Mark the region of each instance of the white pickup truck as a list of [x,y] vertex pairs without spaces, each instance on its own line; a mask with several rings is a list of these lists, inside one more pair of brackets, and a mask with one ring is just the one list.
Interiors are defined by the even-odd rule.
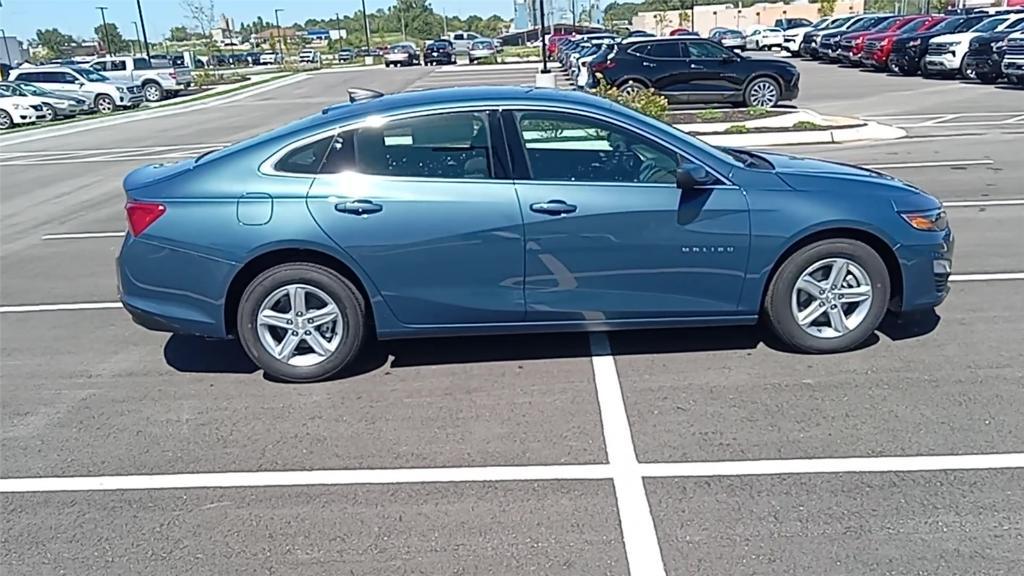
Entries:
[[1019,86],[1024,87],[1024,32],[1016,32],[1007,37],[1005,41],[1005,47],[1004,58],[1002,62],[1002,69],[1009,82]]
[[146,101],[155,102],[174,96],[190,87],[193,81],[190,68],[184,67],[162,66],[154,66],[149,59],[142,57],[105,57],[91,61],[88,66],[112,79],[128,81],[135,84],[141,84]]

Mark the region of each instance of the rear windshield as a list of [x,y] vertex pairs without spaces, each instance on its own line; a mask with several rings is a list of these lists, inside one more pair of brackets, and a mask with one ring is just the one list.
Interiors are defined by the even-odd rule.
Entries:
[[472,43],[472,49],[488,49],[492,48],[492,44],[488,41],[477,41]]

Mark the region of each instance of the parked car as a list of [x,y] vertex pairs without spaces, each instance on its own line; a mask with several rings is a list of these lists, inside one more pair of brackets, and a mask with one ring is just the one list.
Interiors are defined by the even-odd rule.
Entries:
[[968,78],[970,73],[967,69],[965,57],[969,47],[970,40],[982,34],[1004,30],[1017,30],[1024,25],[1024,14],[1010,14],[991,17],[966,32],[941,36],[932,39],[929,44],[928,52],[925,57],[925,65],[921,72],[923,76],[954,77],[958,75]]
[[937,37],[967,31],[976,26],[989,17],[987,14],[966,16],[948,16],[944,21],[925,31],[900,36],[894,40],[889,62],[890,70],[898,74],[909,76],[918,75],[922,69],[925,57],[927,53],[930,40]]
[[786,31],[798,28],[813,27],[813,23],[809,20],[805,18],[784,18],[780,19],[776,19],[772,27]]
[[36,99],[44,107],[45,121],[49,121],[62,118],[70,118],[89,110],[89,101],[81,97],[58,94],[26,82],[6,82],[0,82],[0,93],[12,96]]
[[1013,30],[1004,30],[976,36],[970,40],[968,52],[965,56],[966,67],[966,77],[975,79],[984,84],[995,84],[1003,78],[1003,62],[1005,55],[1006,40],[1017,32]]
[[12,70],[10,80],[15,81],[32,83],[40,87],[54,92],[87,98],[100,113],[107,114],[113,112],[119,108],[132,108],[140,106],[145,99],[141,85],[124,80],[114,80],[90,68],[73,66],[48,67],[19,68]]
[[783,31],[778,28],[764,28],[753,31],[753,33],[745,38],[745,48],[748,50],[770,50],[776,48],[781,48],[783,41]]
[[155,67],[151,61],[144,57],[107,57],[96,59],[90,62],[88,66],[112,79],[141,85],[146,101],[153,102],[161,101],[166,97],[173,97],[191,87],[193,80],[191,70],[185,66],[171,67]]
[[738,30],[721,28],[713,32],[709,35],[709,39],[716,41],[724,47],[733,50],[742,50],[746,48],[746,39],[742,31]]
[[584,89],[591,84],[592,75],[590,69],[591,64],[594,60],[599,59],[604,60],[616,47],[617,43],[613,42],[609,42],[592,47],[597,51],[580,57],[576,63],[577,67],[575,71],[574,82],[574,87],[578,89]]
[[662,94],[672,103],[726,103],[749,106],[772,107],[781,102],[796,99],[799,93],[799,72],[793,64],[782,60],[763,58],[749,58],[739,55],[708,39],[667,37],[627,39],[601,61],[591,61],[591,70],[596,73],[591,88],[601,77],[624,93],[651,88]]
[[348,63],[353,61],[355,57],[355,51],[350,48],[343,48],[336,54],[336,58],[339,63]]
[[1005,40],[1004,53],[1002,64],[1002,70],[1009,83],[1019,86],[1024,86],[1024,32],[1016,32],[1010,36]]
[[420,56],[415,44],[408,42],[402,42],[390,46],[387,52],[384,56],[384,62],[386,67],[397,66],[410,66],[419,65],[420,61]]
[[693,33],[688,28],[682,27],[672,29],[667,36],[677,36],[692,35]]
[[902,34],[920,31],[926,31],[946,18],[941,15],[934,16],[922,15],[904,17],[891,26],[888,30],[867,35],[863,39],[863,49],[860,56],[861,65],[880,71],[888,70],[888,60],[891,54],[892,45],[896,38]]
[[[844,61],[843,42],[853,38],[859,38],[871,33],[883,31],[898,20],[898,16],[873,14],[858,16],[852,19],[842,28],[822,34],[818,39],[818,56],[821,60],[834,63]],[[853,63],[858,64],[856,57]]]
[[259,63],[261,65],[280,65],[284,63],[284,58],[282,54],[277,52],[264,52],[260,54]]
[[832,21],[833,17],[825,17],[808,26],[784,28],[782,48],[792,56],[796,56],[800,54],[800,46],[806,33],[822,28]]
[[[784,154],[715,147],[638,112],[585,93],[512,87],[430,89],[355,101],[193,160],[138,168],[124,179],[128,228],[117,259],[119,297],[127,313],[142,327],[211,338],[234,338],[269,378],[302,382],[326,379],[356,364],[365,341],[431,336],[719,325],[754,325],[760,318],[788,348],[809,353],[836,353],[857,347],[872,335],[886,314],[932,310],[948,296],[954,239],[940,201],[913,186],[873,170]],[[225,194],[245,198],[246,210],[224,210]]]
[[44,121],[48,117],[42,102],[33,97],[15,96],[0,90],[0,130],[6,130],[21,125]]
[[453,44],[453,50],[458,54],[464,54],[469,52],[474,41],[478,40],[482,36],[471,32],[458,31],[450,34],[450,39]]
[[488,39],[478,39],[473,41],[469,49],[469,61],[472,63],[485,59],[495,57],[496,53],[496,48],[492,40]]
[[457,63],[452,43],[448,42],[434,41],[427,45],[424,49],[423,57],[425,65],[449,65]]
[[802,56],[815,60],[820,57],[819,49],[821,36],[829,33],[846,30],[849,25],[859,17],[854,15],[848,15],[846,16],[834,17],[819,29],[805,33],[801,41],[799,51]]
[[311,48],[305,48],[300,51],[298,58],[299,63],[312,64],[316,64],[320,62],[321,56],[319,51]]

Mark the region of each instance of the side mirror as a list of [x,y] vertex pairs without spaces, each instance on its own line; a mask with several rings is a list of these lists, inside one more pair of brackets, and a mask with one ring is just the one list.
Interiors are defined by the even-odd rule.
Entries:
[[702,166],[695,164],[686,164],[676,169],[676,184],[679,189],[684,191],[693,190],[714,184],[715,178]]

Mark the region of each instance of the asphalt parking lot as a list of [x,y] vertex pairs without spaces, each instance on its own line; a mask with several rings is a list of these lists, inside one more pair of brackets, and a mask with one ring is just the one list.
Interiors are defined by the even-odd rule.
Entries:
[[1018,575],[1024,553],[1024,356],[1020,342],[1024,308],[1014,304],[1024,284],[1024,169],[1019,161],[1024,99],[1010,91],[973,84],[900,78],[803,62],[801,105],[825,113],[876,117],[907,126],[909,138],[882,143],[785,147],[783,151],[878,167],[945,200],[957,238],[953,293],[936,315],[886,323],[875,341],[854,352],[820,358],[782,352],[755,328],[407,341],[375,345],[356,374],[340,381],[290,386],[263,380],[236,344],[145,332],[116,307],[113,262],[124,226],[120,180],[138,164],[185,157],[267,130],[341,100],[349,86],[392,91],[479,83],[530,84],[530,68],[419,68],[325,73],[221,106],[42,138],[26,135],[0,142],[0,571],[6,575],[89,574],[598,574],[863,575],[867,574]]

